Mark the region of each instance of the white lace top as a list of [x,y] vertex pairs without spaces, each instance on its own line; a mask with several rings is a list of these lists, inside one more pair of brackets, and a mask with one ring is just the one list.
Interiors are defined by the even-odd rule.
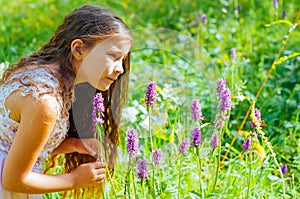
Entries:
[[56,124],[53,130],[48,139],[48,140],[40,154],[34,167],[34,171],[35,169],[41,170],[42,167],[45,160],[54,149],[63,141],[66,136],[67,131],[69,126],[68,117],[69,117],[68,110],[69,106],[64,103],[63,104],[62,93],[59,82],[53,75],[45,70],[46,69],[38,68],[40,69],[28,70],[24,72],[12,75],[4,84],[0,85],[0,150],[6,153],[8,153],[19,125],[19,122],[14,120],[9,117],[10,111],[6,109],[5,105],[5,101],[7,97],[15,91],[19,90],[23,96],[30,95],[36,98],[45,98],[51,96],[56,96],[59,113]]

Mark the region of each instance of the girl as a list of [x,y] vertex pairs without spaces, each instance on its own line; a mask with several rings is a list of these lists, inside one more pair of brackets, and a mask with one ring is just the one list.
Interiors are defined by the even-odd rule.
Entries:
[[75,85],[88,84],[104,93],[106,110],[105,133],[110,141],[106,146],[109,166],[112,167],[115,156],[115,151],[111,144],[117,144],[118,133],[116,127],[120,109],[126,96],[127,78],[122,78],[129,70],[129,58],[132,40],[132,36],[128,28],[120,18],[103,9],[94,6],[86,5],[75,10],[65,17],[48,43],[29,57],[20,59],[12,68],[5,71],[0,88],[0,163],[2,183],[0,189],[0,198],[6,199],[13,198],[42,198],[41,194],[97,186],[103,182],[105,178],[104,163],[95,160],[72,167],[69,161],[73,158],[66,158],[66,170],[71,172],[56,175],[42,174],[42,166],[49,155],[80,153],[92,156],[96,155],[98,141],[94,139],[83,139],[75,138],[67,134],[69,127],[69,111],[74,100],[73,93]]

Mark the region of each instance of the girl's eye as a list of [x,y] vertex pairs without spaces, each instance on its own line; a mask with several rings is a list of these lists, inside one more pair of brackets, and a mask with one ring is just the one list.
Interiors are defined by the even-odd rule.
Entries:
[[107,54],[110,56],[114,59],[117,59],[117,55],[115,54]]

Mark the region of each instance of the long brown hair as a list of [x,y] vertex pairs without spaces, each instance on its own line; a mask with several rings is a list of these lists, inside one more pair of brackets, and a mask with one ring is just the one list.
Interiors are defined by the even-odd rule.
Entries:
[[[42,67],[46,69],[47,65],[54,64],[59,64],[59,72],[63,79],[63,98],[68,108],[70,108],[70,99],[72,99],[76,73],[72,65],[72,53],[70,48],[71,44],[74,39],[82,39],[86,48],[91,48],[97,43],[107,38],[118,35],[132,38],[131,32],[124,22],[117,16],[100,7],[89,5],[85,5],[68,14],[58,27],[49,42],[43,46],[40,50],[25,58],[22,58],[2,75],[4,81],[20,69],[25,69],[26,66],[35,65]],[[116,149],[119,143],[119,137],[118,130],[121,113],[122,108],[127,99],[128,75],[130,68],[130,52],[123,60],[124,73],[113,83],[107,91],[102,92],[105,100],[105,123],[104,125],[106,137],[104,141],[106,160],[112,174],[117,153]],[[91,124],[91,115],[92,98],[91,98],[76,117],[82,119],[83,123],[75,125],[73,112],[70,109],[70,127],[68,133],[68,137],[92,137]],[[95,158],[90,156],[76,153],[62,155],[63,160],[63,172],[69,172],[73,170],[83,163],[95,161]],[[94,187],[87,189],[74,190],[63,196],[69,196],[73,198],[80,198],[84,196],[100,198],[97,194],[101,194],[103,191],[101,187]],[[91,92],[91,96],[98,92],[88,84],[79,85],[78,90],[82,89],[86,92]],[[51,157],[44,172],[46,173],[59,160],[54,157]],[[78,128],[82,128],[86,131],[85,135],[78,134]],[[80,90],[77,98],[80,102]]]
[[[110,86],[109,90],[104,92],[97,90],[87,83],[83,83],[75,86],[75,101],[72,106],[69,119],[70,123],[70,127],[68,133],[68,137],[83,138],[93,138],[94,136],[92,117],[93,103],[93,98],[97,92],[102,92],[104,99],[105,110],[104,114],[105,124],[104,122],[105,137],[103,145],[105,150],[105,159],[111,176],[113,176],[115,162],[117,155],[117,147],[119,144],[119,132],[118,132],[122,108],[125,104],[127,100],[128,78],[130,74],[126,73]],[[84,154],[74,153],[65,154],[64,168],[65,172],[70,172],[82,164],[95,161],[95,157]],[[84,196],[88,198],[101,198],[103,193],[103,185],[101,186],[84,189],[74,190],[70,193],[65,192],[63,196],[73,198],[83,198]],[[128,56],[123,62],[124,71],[129,71],[130,67],[130,56]]]

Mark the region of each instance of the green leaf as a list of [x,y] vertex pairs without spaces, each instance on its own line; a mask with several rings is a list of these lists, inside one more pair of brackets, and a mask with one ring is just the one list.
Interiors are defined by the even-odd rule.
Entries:
[[264,25],[267,27],[269,27],[274,25],[283,24],[288,24],[289,26],[293,26],[293,25],[290,21],[286,20],[280,20],[273,22],[269,24]]
[[164,182],[162,182],[161,185],[162,192],[164,192],[166,190],[167,186],[168,185]]
[[201,125],[200,127],[202,130],[202,128],[207,126],[211,124],[209,123],[205,123]]
[[201,197],[200,193],[199,193],[195,191],[190,191],[192,192],[189,192],[190,197],[193,199],[200,199],[200,195]]
[[219,197],[221,195],[214,193],[209,194],[207,196],[208,198],[212,198]]
[[268,177],[270,180],[277,181],[281,181],[281,178],[277,177],[279,176],[272,175],[268,175]]

